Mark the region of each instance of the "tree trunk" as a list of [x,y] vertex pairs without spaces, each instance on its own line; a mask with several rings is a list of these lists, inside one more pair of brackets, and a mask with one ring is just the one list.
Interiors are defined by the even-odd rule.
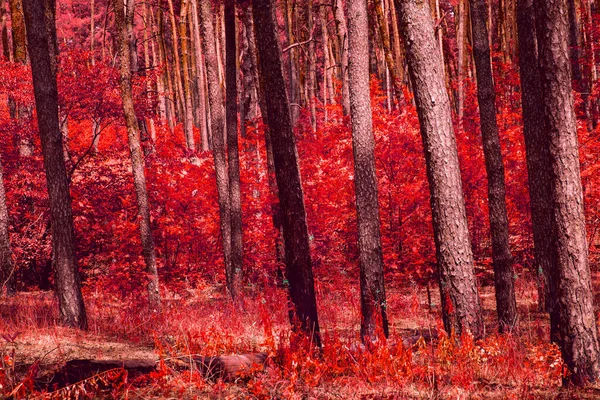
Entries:
[[229,193],[231,216],[231,269],[228,285],[234,301],[239,294],[243,269],[242,216],[240,193],[240,177],[238,143],[237,96],[237,58],[235,0],[225,0],[225,21],[226,71],[226,117],[228,164]]
[[496,305],[500,333],[510,331],[516,324],[518,319],[514,287],[514,273],[512,257],[509,246],[508,219],[506,205],[505,177],[496,117],[495,95],[489,44],[487,40],[486,13],[485,0],[470,0],[471,22],[471,27],[473,35],[473,53],[476,69],[477,91],[484,154],[488,183],[488,200],[490,228],[496,297]]
[[254,119],[257,115],[257,79],[255,54],[254,29],[252,21],[251,7],[245,5],[241,11],[243,27],[243,35],[242,58],[240,68],[243,76],[242,85],[242,94],[240,102],[240,109],[241,131],[242,137],[246,137],[246,131],[249,121]]
[[372,127],[372,117],[369,76],[368,33],[367,0],[348,0],[348,31],[349,47],[348,58],[349,86],[352,128],[352,137],[354,161],[354,178],[358,224],[358,242],[360,265],[361,307],[362,314],[361,337],[364,343],[375,339],[382,333],[387,337],[388,329],[379,215],[378,193],[374,151],[375,143]]
[[55,6],[52,0],[23,0],[24,12],[27,28],[27,41],[30,55],[38,123],[48,190],[52,231],[52,245],[56,290],[59,300],[61,320],[66,325],[83,329],[87,328],[86,313],[80,286],[80,280],[75,258],[74,231],[69,185],[63,155],[63,149],[58,117],[58,96],[55,63],[55,49],[53,41],[55,34]]
[[448,333],[456,332],[457,336],[469,331],[476,339],[483,336],[482,312],[474,273],[473,258],[470,242],[455,138],[452,124],[450,104],[444,80],[443,60],[436,41],[433,23],[428,3],[417,0],[396,0],[396,6],[407,53],[408,65],[416,102],[425,154],[432,212],[432,219],[438,264],[439,278],[444,324]]
[[6,203],[6,198],[1,159],[0,161],[0,297],[4,291],[5,286],[6,288],[6,293],[10,295],[14,294],[16,290],[15,283],[16,283],[14,266],[10,244],[9,227],[9,216]]
[[563,358],[572,373],[566,380],[576,385],[582,385],[597,380],[600,369],[599,362],[599,352],[588,256],[582,187],[581,182],[576,122],[571,85],[571,68],[569,59],[567,6],[566,0],[552,1],[535,0],[540,73],[546,136],[549,146],[552,171],[551,177],[553,215],[556,237],[555,247],[556,257],[556,268],[549,272],[551,299],[557,303],[558,317],[556,330]]
[[[173,77],[177,100],[177,109],[185,124],[186,113],[185,104],[185,97],[182,78],[180,60],[178,32],[173,4],[173,0],[168,0],[169,11],[172,35],[174,70],[174,77]],[[193,142],[193,137],[188,136],[190,131],[185,131],[186,138],[186,144],[189,150]]]
[[190,84],[189,61],[190,57],[188,49],[187,20],[189,1],[187,0],[182,0],[180,9],[179,30],[179,36],[181,43],[181,54],[183,74],[182,75],[183,82],[184,108],[184,130],[187,148],[193,153],[195,150],[195,145],[193,127],[193,109],[191,89]]
[[207,113],[205,107],[206,101],[204,77],[204,62],[201,47],[201,40],[198,13],[197,0],[192,0],[192,20],[195,45],[194,49],[195,51],[197,74],[197,79],[196,81],[199,99],[197,109],[199,124],[201,135],[201,145],[202,151],[208,151],[209,149]]
[[13,56],[10,47],[8,31],[7,17],[5,4],[5,0],[0,0],[0,17],[1,31],[2,49],[2,53],[4,57],[5,61],[12,62]]
[[26,32],[23,12],[22,1],[20,0],[9,0],[9,4],[11,17],[12,39],[14,62],[25,63],[27,57],[26,36]]
[[[220,214],[220,223],[225,266],[226,278],[228,284],[234,281],[235,273],[232,269],[231,226],[231,218],[228,171],[224,140],[225,118],[223,111],[223,97],[219,80],[218,63],[218,56],[215,42],[216,38],[212,20],[212,9],[211,2],[204,1],[200,2],[200,20],[202,28],[202,43],[205,57],[211,120],[213,154],[216,176],[216,181],[218,192],[218,199]],[[232,298],[236,294],[231,292]]]
[[536,272],[538,279],[538,302],[540,312],[547,309],[548,284],[546,274],[554,268],[554,261],[551,248],[553,235],[552,216],[551,167],[548,142],[545,135],[541,86],[538,64],[537,47],[535,23],[535,11],[533,7],[533,0],[518,0],[517,8],[518,43],[524,136],[525,140],[530,202],[534,244],[534,256]]
[[[307,92],[309,107],[311,122],[311,126],[313,133],[316,132],[317,127],[316,110],[315,98],[316,76],[316,65],[315,42],[316,41],[312,40],[308,43],[308,67],[307,86],[308,90]],[[314,15],[314,7],[313,0],[309,0],[307,6],[308,31],[310,36],[309,39],[314,39],[314,24],[315,20]]]
[[132,91],[131,72],[128,38],[128,32],[125,11],[122,0],[114,0],[115,18],[115,23],[118,33],[117,37],[119,50],[120,66],[120,89],[123,106],[123,110],[128,137],[132,166],[133,177],[137,200],[139,219],[139,225],[142,247],[148,278],[147,286],[149,303],[154,307],[158,307],[160,303],[159,281],[158,276],[154,243],[150,223],[150,212],[144,166],[144,160],[140,140],[138,121],[135,114]]
[[286,271],[292,305],[290,316],[294,327],[298,322],[302,330],[320,347],[320,337],[306,217],[296,146],[289,113],[289,105],[281,68],[281,51],[277,34],[272,0],[252,0],[259,63],[260,79],[263,94],[266,100],[266,108],[273,147],[275,169],[283,220],[283,231],[285,243]]
[[342,109],[344,115],[350,115],[350,96],[348,86],[348,44],[347,23],[342,0],[334,0],[334,15],[340,50],[340,62],[341,74],[340,74],[342,85]]

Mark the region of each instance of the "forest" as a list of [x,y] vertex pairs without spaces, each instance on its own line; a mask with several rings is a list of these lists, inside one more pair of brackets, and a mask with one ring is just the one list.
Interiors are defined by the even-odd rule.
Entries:
[[0,399],[488,399],[600,399],[600,76],[600,3],[596,0],[0,0]]

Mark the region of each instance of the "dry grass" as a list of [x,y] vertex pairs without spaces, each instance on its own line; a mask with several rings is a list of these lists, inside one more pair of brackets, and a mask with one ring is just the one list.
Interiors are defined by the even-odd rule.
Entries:
[[[215,355],[265,351],[273,356],[265,371],[234,383],[206,381],[196,373],[166,370],[120,387],[111,396],[123,398],[291,398],[352,399],[437,398],[571,398],[594,398],[594,390],[571,392],[559,389],[562,364],[558,350],[548,343],[548,328],[545,316],[536,312],[534,287],[522,280],[518,284],[519,306],[521,321],[519,333],[501,336],[491,334],[483,341],[475,343],[467,339],[459,345],[444,336],[434,343],[419,342],[410,348],[402,348],[402,338],[423,331],[440,332],[439,300],[435,290],[431,290],[432,304],[428,305],[427,288],[412,285],[388,289],[388,297],[391,332],[388,346],[376,348],[369,352],[360,350],[358,335],[359,324],[358,289],[342,290],[322,284],[317,288],[324,342],[321,358],[301,346],[290,347],[290,331],[284,306],[286,297],[282,290],[260,291],[248,289],[243,309],[234,309],[221,288],[207,287],[186,298],[168,295],[160,312],[149,311],[141,305],[133,305],[97,294],[86,296],[90,325],[88,333],[57,326],[56,302],[50,293],[26,293],[0,303],[0,345],[4,366],[4,392],[25,378],[26,366],[39,362],[41,372],[71,359],[90,358],[94,359],[161,358],[190,354]],[[488,333],[496,331],[493,290],[485,286],[482,296]]]

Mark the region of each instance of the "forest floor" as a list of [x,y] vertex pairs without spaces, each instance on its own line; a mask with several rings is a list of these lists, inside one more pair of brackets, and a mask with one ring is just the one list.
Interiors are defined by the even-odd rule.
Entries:
[[[493,287],[484,286],[481,290],[488,334],[485,340],[474,342],[467,338],[458,343],[442,334],[438,291],[416,285],[390,286],[387,293],[390,319],[390,337],[387,344],[368,351],[361,347],[358,336],[360,318],[357,285],[329,286],[325,283],[318,284],[317,290],[324,349],[320,357],[301,346],[290,348],[290,331],[285,310],[285,291],[277,289],[269,292],[248,288],[242,310],[233,308],[221,286],[208,286],[192,291],[187,295],[168,295],[160,312],[151,311],[123,300],[118,301],[104,295],[88,293],[86,297],[90,330],[83,332],[57,326],[57,308],[52,294],[45,292],[24,293],[0,303],[0,353],[2,360],[0,371],[0,398],[12,392],[15,398],[238,398],[398,399],[403,398],[516,398],[600,398],[600,387],[576,391],[561,388],[562,363],[557,347],[548,344],[549,331],[547,317],[537,311],[535,286],[523,280],[518,280],[517,293],[521,319],[520,332],[508,335],[495,335],[495,304]],[[209,356],[265,352],[270,356],[264,368],[232,379],[209,379],[187,368],[174,369],[166,361],[193,354]],[[63,388],[43,385],[43,381],[69,360],[157,360],[158,370],[135,378],[114,369]]]

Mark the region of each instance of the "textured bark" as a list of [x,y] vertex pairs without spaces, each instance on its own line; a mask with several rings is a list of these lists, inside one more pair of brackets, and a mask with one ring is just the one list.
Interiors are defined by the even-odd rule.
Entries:
[[144,166],[144,161],[140,139],[140,132],[134,108],[132,90],[131,71],[128,38],[128,31],[125,23],[126,19],[125,11],[122,0],[114,0],[115,16],[115,23],[118,33],[117,38],[118,42],[120,65],[120,88],[124,117],[127,130],[134,184],[137,200],[139,225],[143,256],[145,261],[148,278],[147,286],[149,303],[156,308],[160,303],[159,284],[155,250],[150,221],[150,209],[148,199]]
[[540,77],[544,104],[543,109],[552,169],[553,218],[556,236],[555,249],[556,267],[549,273],[551,296],[557,303],[559,317],[551,323],[558,324],[555,328],[563,357],[572,374],[567,379],[578,386],[597,380],[600,371],[599,352],[592,293],[581,181],[576,123],[571,85],[571,70],[568,45],[568,22],[566,10],[566,0],[535,0]]
[[548,271],[553,270],[554,259],[551,248],[553,235],[552,215],[551,168],[548,142],[545,136],[542,93],[538,65],[537,47],[535,23],[535,12],[533,8],[533,0],[518,0],[517,7],[518,46],[524,132],[532,222],[534,245],[534,253],[535,267],[538,279],[538,301],[540,312],[547,309],[548,284],[546,275]]
[[487,40],[486,13],[485,0],[470,0],[471,22],[471,27],[473,35],[473,55],[476,68],[477,94],[479,108],[480,122],[488,184],[488,202],[493,265],[496,297],[496,306],[500,332],[510,331],[516,324],[518,318],[514,287],[514,271],[512,257],[509,246],[508,219],[506,205],[505,175],[496,117],[495,95],[490,54],[490,47]]
[[454,332],[459,335],[469,331],[477,338],[483,336],[483,324],[481,307],[477,289],[463,195],[456,143],[452,124],[450,104],[445,85],[441,54],[436,41],[429,5],[418,0],[395,0],[406,50],[408,65],[416,102],[427,167],[432,215],[444,324],[449,333]]
[[341,72],[340,77],[342,84],[342,109],[344,115],[350,115],[350,96],[348,86],[348,44],[347,23],[342,0],[334,0],[334,16],[335,20],[340,52],[340,64]]
[[208,88],[208,94],[210,105],[210,122],[212,133],[212,146],[216,177],[220,215],[220,223],[227,283],[233,282],[231,252],[231,218],[228,171],[224,141],[225,119],[223,107],[223,99],[218,70],[218,56],[215,41],[215,32],[212,20],[211,2],[204,1],[200,2],[200,19],[202,30],[202,42],[205,58]]
[[0,159],[0,297],[4,291],[5,286],[6,288],[6,292],[10,295],[15,293],[15,283],[14,266],[10,244],[9,227],[9,216],[7,208],[2,165]]
[[296,147],[289,113],[288,102],[281,67],[281,51],[277,34],[272,0],[252,0],[261,88],[266,101],[266,108],[271,136],[275,169],[283,220],[283,231],[285,242],[286,270],[292,307],[290,315],[294,327],[299,323],[302,330],[320,347],[320,338],[313,276],[305,209]]
[[369,78],[368,29],[367,0],[348,0],[348,33],[349,45],[348,62],[350,103],[351,111],[353,152],[354,160],[354,179],[358,224],[358,242],[360,265],[361,307],[362,314],[361,337],[365,343],[376,338],[382,332],[387,338],[388,328],[380,229],[378,194],[374,152],[375,142],[372,127],[372,115]]
[[41,1],[35,0],[26,0],[23,2],[27,34],[28,49],[30,54],[38,125],[41,141],[49,197],[52,234],[52,244],[56,291],[58,295],[61,319],[64,324],[83,329],[87,328],[86,314],[80,286],[80,280],[75,258],[74,231],[69,185],[63,156],[62,139],[59,126],[58,113],[58,97],[56,71],[53,67],[55,55],[53,41],[55,34],[54,5],[52,0]]
[[235,0],[225,0],[225,26],[226,66],[226,116],[227,140],[229,192],[231,219],[231,262],[228,285],[233,298],[237,297],[240,289],[243,270],[242,215],[240,192],[240,177],[238,143],[237,96],[237,55],[235,5]]

